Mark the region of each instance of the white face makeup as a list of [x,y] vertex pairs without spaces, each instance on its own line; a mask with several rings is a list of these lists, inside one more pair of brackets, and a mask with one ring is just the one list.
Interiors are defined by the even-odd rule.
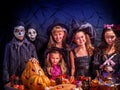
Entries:
[[24,38],[25,32],[25,28],[22,26],[18,26],[14,28],[14,34],[17,39],[22,40]]
[[32,28],[28,29],[28,30],[27,34],[30,40],[33,41],[36,39],[37,33],[35,29]]

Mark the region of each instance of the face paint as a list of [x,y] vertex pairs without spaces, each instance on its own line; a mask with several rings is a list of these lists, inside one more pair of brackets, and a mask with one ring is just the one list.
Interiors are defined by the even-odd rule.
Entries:
[[14,33],[15,37],[19,39],[23,39],[25,34],[25,28],[22,26],[18,26],[14,28]]
[[37,33],[35,29],[31,28],[29,30],[28,28],[28,33],[27,34],[30,40],[33,41],[36,39]]

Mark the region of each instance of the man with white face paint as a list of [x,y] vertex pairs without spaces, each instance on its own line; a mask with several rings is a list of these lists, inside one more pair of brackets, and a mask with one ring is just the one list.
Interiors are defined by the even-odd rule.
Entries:
[[37,58],[36,50],[33,44],[26,39],[25,36],[25,28],[24,28],[25,26],[23,22],[19,22],[15,24],[18,24],[14,26],[14,32],[13,30],[14,35],[13,39],[6,45],[4,58],[3,67],[4,67],[3,70],[3,81],[5,85],[6,83],[10,82],[11,78],[11,77],[16,76],[20,78],[23,70],[24,70],[25,66],[29,59],[35,57],[33,58]]
[[43,56],[44,52],[47,47],[47,42],[48,42],[46,38],[41,36],[38,31],[39,30],[37,26],[35,24],[31,23],[29,23],[26,28],[27,39],[34,44],[36,48],[37,54],[41,67],[44,67],[44,61]]

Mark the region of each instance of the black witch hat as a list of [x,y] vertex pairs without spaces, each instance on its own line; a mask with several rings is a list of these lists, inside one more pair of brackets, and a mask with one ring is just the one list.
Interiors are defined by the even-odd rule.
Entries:
[[51,33],[51,32],[55,26],[59,26],[63,27],[63,30],[64,28],[67,32],[68,33],[69,32],[69,28],[67,27],[68,26],[62,23],[55,23],[50,25],[49,25],[47,29],[47,35],[50,35]]

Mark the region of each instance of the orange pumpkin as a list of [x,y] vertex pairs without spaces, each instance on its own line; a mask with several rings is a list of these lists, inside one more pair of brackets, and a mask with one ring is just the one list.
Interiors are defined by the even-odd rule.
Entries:
[[50,81],[48,77],[44,75],[40,76],[41,75],[34,75],[30,77],[28,82],[28,86],[29,90],[44,90],[46,86],[50,86]]
[[22,74],[21,78],[22,82],[25,87],[28,87],[28,80],[32,75],[36,74],[45,75],[44,72],[40,66],[39,63],[32,62],[32,60],[29,60],[27,63],[25,68]]
[[43,81],[46,85],[46,86],[50,86],[51,84],[51,83],[50,79],[45,75],[40,76],[42,77]]
[[99,81],[97,79],[93,79],[91,83],[91,86],[94,87],[95,87],[99,86]]

